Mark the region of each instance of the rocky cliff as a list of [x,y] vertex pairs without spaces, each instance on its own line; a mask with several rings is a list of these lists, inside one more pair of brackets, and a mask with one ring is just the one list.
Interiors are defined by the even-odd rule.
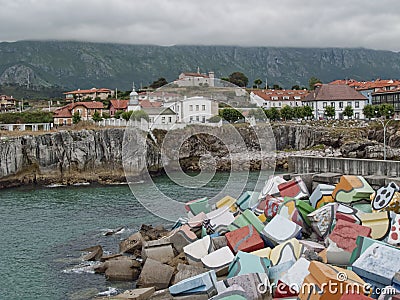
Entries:
[[[248,163],[252,169],[259,169],[262,162],[269,164],[271,156],[277,150],[281,151],[277,157],[278,165],[283,166],[288,156],[299,150],[313,151],[313,155],[322,155],[367,158],[380,158],[382,154],[382,145],[375,140],[380,138],[380,134],[367,129],[359,128],[341,129],[283,124],[274,124],[271,132],[269,127],[253,129],[245,125],[235,126],[236,137],[244,142],[236,141],[232,132],[227,127],[217,128],[207,128],[201,133],[194,126],[168,133],[164,131],[153,131],[153,138],[147,137],[147,153],[140,147],[131,155],[138,163],[135,172],[139,175],[146,168],[156,173],[162,171],[161,154],[162,149],[165,164],[174,169],[177,163],[187,170],[196,170],[201,166],[206,168],[215,165],[218,170],[231,170],[231,155],[234,169],[244,169]],[[69,184],[80,182],[93,182],[108,183],[116,181],[125,181],[125,174],[123,168],[123,154],[124,128],[111,128],[95,130],[82,130],[78,131],[68,130],[39,135],[4,138],[0,139],[0,187],[4,187],[30,183],[46,184],[57,183]],[[399,156],[398,150],[390,148],[388,157]],[[264,154],[259,156],[260,144],[268,146],[263,148]],[[392,138],[391,143],[397,147],[398,139]],[[135,138],[131,138],[130,144],[135,146]],[[219,138],[228,138],[224,143]]]

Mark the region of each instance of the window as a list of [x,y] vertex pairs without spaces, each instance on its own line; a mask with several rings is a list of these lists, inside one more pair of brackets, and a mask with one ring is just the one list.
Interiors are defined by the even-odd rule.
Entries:
[[190,116],[190,124],[193,120],[193,116]]
[[343,102],[339,102],[339,108],[343,108]]
[[193,105],[190,105],[189,107],[189,111],[193,111]]
[[196,105],[196,111],[199,111],[199,105]]
[[162,117],[162,123],[165,124],[165,117]]
[[172,123],[172,117],[169,117],[169,123]]
[[323,102],[323,108],[326,108],[327,106],[327,102]]
[[279,107],[281,107],[282,103],[280,101],[279,103]]
[[335,108],[335,102],[331,102],[331,106]]
[[360,114],[358,113],[359,112],[355,113],[355,119],[359,119],[360,118]]
[[202,110],[205,111],[206,109],[206,105],[202,105]]
[[359,101],[355,101],[355,108],[359,108]]
[[352,106],[352,102],[347,102],[347,106]]
[[199,121],[199,116],[196,116],[196,121]]
[[202,118],[202,123],[205,123],[206,121],[206,117],[204,115]]

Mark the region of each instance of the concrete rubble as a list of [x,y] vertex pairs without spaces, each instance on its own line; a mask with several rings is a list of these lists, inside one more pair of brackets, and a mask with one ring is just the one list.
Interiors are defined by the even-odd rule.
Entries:
[[[319,175],[320,184],[305,183],[301,176],[271,176],[260,194],[247,190],[238,200],[227,195],[215,203],[211,203],[207,198],[196,199],[186,203],[187,216],[182,216],[170,230],[143,224],[141,230],[120,243],[120,253],[104,255],[100,246],[88,248],[85,259],[104,261],[94,271],[105,274],[108,280],[137,280],[137,288],[106,299],[231,299],[346,299],[400,299],[400,187],[395,183],[389,182],[382,186],[370,185],[365,177],[348,175],[340,176],[336,172],[332,178],[323,178]],[[383,292],[392,294],[383,296]]]

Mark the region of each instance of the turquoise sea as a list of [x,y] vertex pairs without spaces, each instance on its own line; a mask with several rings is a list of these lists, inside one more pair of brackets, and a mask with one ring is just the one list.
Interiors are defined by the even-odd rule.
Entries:
[[[90,268],[81,259],[81,249],[100,244],[106,252],[116,253],[120,241],[140,228],[141,223],[171,225],[144,209],[135,198],[126,184],[116,186],[91,186],[50,188],[40,187],[25,187],[0,191],[0,299],[90,299],[94,296],[111,288],[121,290],[135,287],[133,282],[109,282],[101,275],[90,273]],[[183,187],[175,184],[166,176],[161,176],[154,179],[155,184],[164,193],[182,201],[186,201],[205,196],[211,197],[217,194],[225,185],[229,177],[229,173],[217,173],[207,185],[195,189]],[[258,173],[251,173],[245,190],[252,190],[258,177]],[[121,234],[106,236],[102,234],[108,229],[114,229],[121,226],[125,228]],[[146,184],[137,183],[134,188],[146,190]]]

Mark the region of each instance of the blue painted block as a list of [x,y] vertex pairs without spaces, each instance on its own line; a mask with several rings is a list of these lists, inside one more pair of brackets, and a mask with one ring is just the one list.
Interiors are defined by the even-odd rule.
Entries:
[[268,269],[271,264],[269,259],[248,253],[239,251],[232,262],[229,267],[228,274],[227,278],[231,278],[240,275],[248,274],[253,273],[264,273],[268,274]]
[[216,287],[217,279],[215,271],[211,269],[211,271],[204,273],[198,275],[184,280],[176,284],[169,287],[169,292],[174,296],[180,295],[201,294],[206,294],[210,297],[216,294]]

